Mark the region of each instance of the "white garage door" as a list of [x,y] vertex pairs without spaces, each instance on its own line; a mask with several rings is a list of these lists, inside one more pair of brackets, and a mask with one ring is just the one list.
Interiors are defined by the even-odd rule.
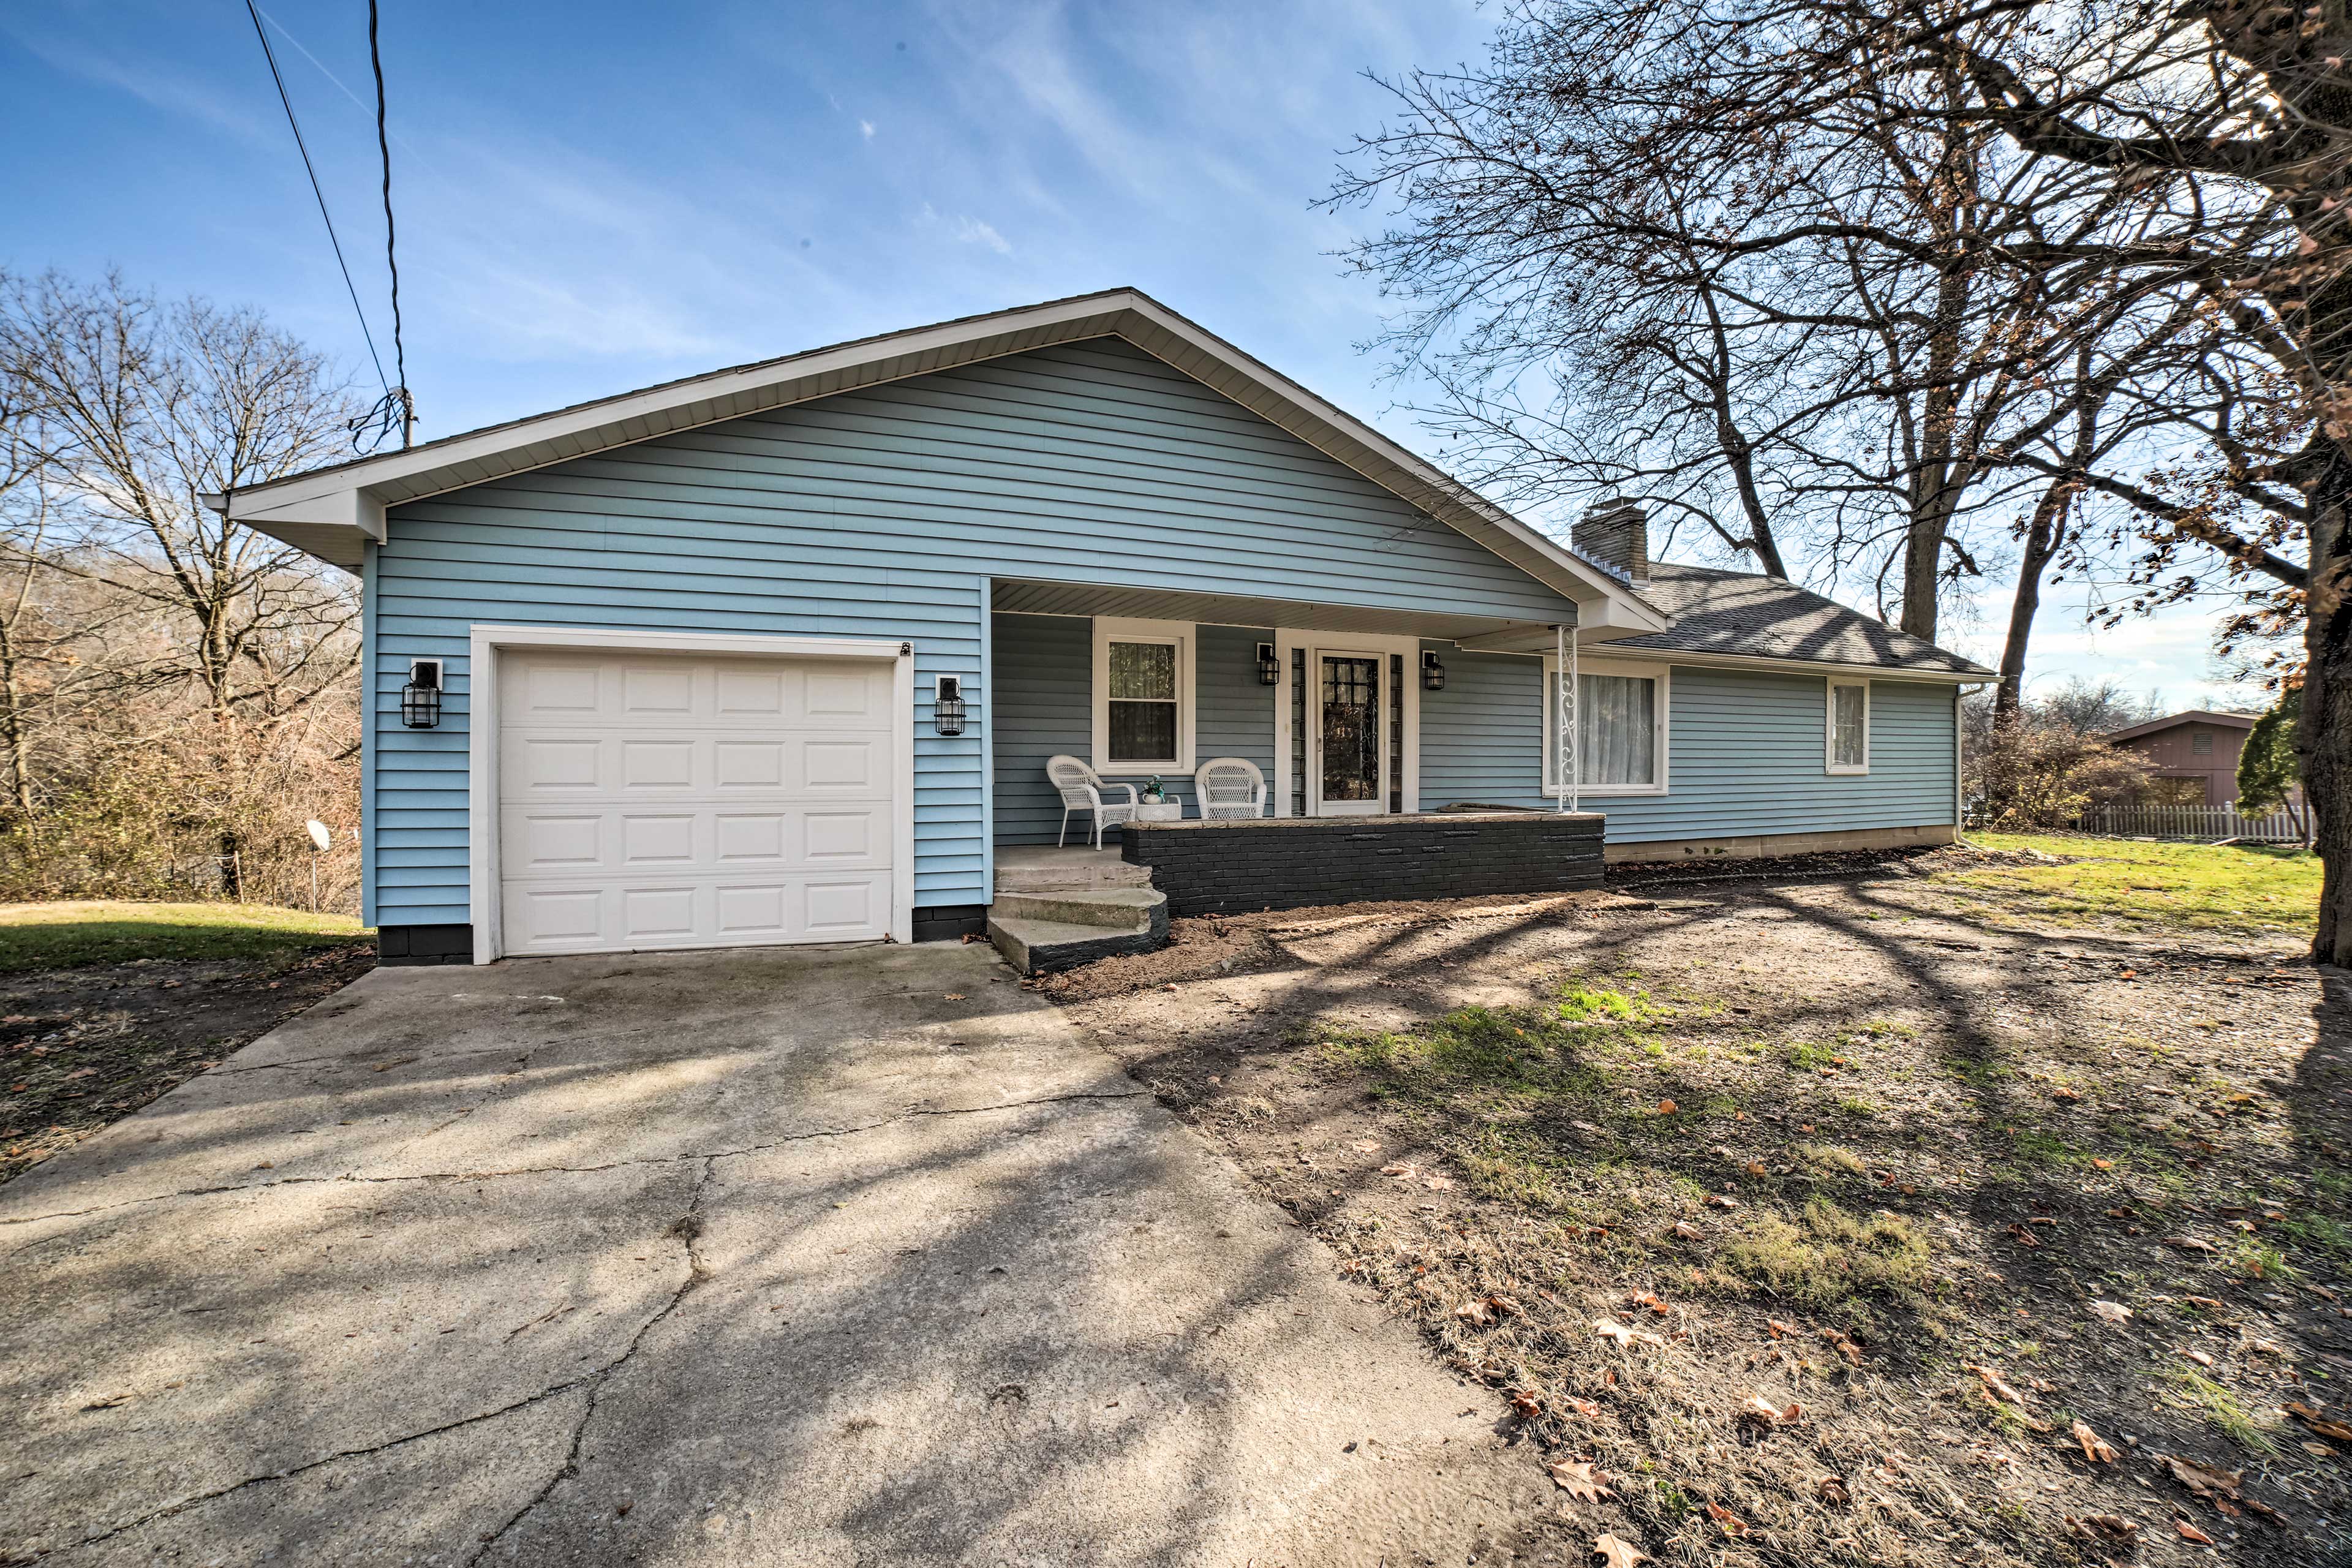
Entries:
[[887,660],[737,658],[512,650],[499,658],[499,817],[502,951],[513,955],[876,939],[891,931],[894,752],[892,668]]

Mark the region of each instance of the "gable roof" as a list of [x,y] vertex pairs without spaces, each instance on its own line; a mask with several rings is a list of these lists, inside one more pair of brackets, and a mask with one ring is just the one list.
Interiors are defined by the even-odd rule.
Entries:
[[1118,336],[1209,386],[1403,499],[1576,603],[1580,626],[1599,631],[1660,631],[1669,616],[1616,576],[1559,545],[1362,422],[1136,289],[1124,288],[894,332],[686,378],[282,479],[206,500],[229,517],[335,564],[356,569],[367,539],[383,540],[385,508],[657,437],[875,384],[1090,337]]
[[2110,742],[2140,737],[2189,723],[2204,723],[2251,731],[2257,716],[2192,709],[2108,732],[2103,739]]
[[1648,599],[1675,618],[1671,629],[1615,640],[1594,651],[1647,650],[1895,670],[1938,678],[1993,678],[1995,672],[1793,584],[1769,576],[1661,562],[1651,566]]

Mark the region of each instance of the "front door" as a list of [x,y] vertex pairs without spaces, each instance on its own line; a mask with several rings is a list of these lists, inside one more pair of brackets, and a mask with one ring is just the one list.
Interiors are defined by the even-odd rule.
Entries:
[[1311,778],[1316,786],[1313,811],[1321,816],[1373,815],[1386,812],[1387,710],[1382,685],[1383,658],[1379,654],[1317,650],[1317,704],[1309,718]]

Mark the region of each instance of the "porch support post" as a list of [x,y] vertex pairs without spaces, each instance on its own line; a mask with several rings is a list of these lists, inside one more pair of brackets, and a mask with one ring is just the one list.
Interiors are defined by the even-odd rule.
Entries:
[[1556,624],[1556,669],[1559,673],[1555,721],[1557,750],[1555,760],[1555,788],[1557,810],[1563,815],[1576,810],[1579,804],[1580,742],[1577,721],[1579,685],[1577,667],[1578,640],[1576,628]]

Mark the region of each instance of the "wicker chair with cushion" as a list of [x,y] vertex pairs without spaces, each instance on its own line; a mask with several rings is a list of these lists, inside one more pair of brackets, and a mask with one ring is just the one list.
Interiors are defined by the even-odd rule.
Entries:
[[1227,756],[1210,759],[1196,770],[1195,776],[1198,807],[1202,820],[1255,819],[1264,815],[1266,799],[1266,787],[1261,768],[1246,758]]
[[[1109,785],[1086,762],[1066,753],[1050,757],[1047,767],[1049,778],[1060,795],[1064,807],[1061,832],[1057,837],[1057,847],[1066,841],[1068,816],[1083,811],[1091,816],[1094,846],[1099,849],[1104,827],[1134,821],[1140,800],[1134,784]],[[1102,793],[1109,789],[1124,789],[1128,797],[1125,803],[1105,803]]]

